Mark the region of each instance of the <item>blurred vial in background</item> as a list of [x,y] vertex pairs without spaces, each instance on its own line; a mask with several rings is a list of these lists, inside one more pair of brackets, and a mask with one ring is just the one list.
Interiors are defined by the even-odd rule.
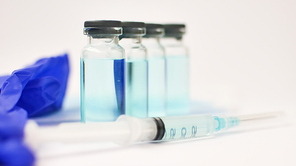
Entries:
[[185,33],[185,24],[163,24],[165,31],[165,36],[161,39],[161,43],[165,50],[166,56],[166,112],[168,116],[175,115],[185,115],[190,113],[189,104],[189,58],[187,50],[185,46],[183,46],[182,41],[183,36]]
[[146,34],[143,38],[143,45],[147,48],[148,66],[148,116],[151,117],[165,116],[165,54],[164,49],[160,44],[160,39],[164,34],[164,30],[163,25],[159,24],[147,24],[146,22]]
[[120,37],[120,45],[125,49],[126,63],[126,115],[127,115],[139,118],[143,118],[148,116],[148,69],[147,56],[147,52],[146,48],[142,44],[142,36],[145,35],[146,31],[145,27],[145,23],[141,22],[122,22],[123,33]]
[[124,49],[119,44],[119,37],[122,33],[121,21],[102,20],[98,21],[84,21],[84,34],[87,35],[87,45],[83,48],[80,62],[81,62],[80,66],[81,94],[81,122],[110,121],[115,121],[120,115],[125,113],[125,82],[124,78],[125,74],[125,68]]

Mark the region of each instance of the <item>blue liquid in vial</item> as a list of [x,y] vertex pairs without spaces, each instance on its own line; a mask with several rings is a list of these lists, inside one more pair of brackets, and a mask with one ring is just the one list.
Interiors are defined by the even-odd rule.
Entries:
[[115,121],[120,115],[125,113],[125,92],[124,71],[124,67],[125,63],[124,59],[115,60],[111,59],[92,59],[81,59],[81,98],[81,118],[82,122],[109,121]]
[[154,117],[165,116],[165,59],[163,58],[149,58],[148,63],[148,116],[150,117]]
[[184,115],[189,114],[189,62],[188,57],[182,56],[167,56],[166,59],[166,109],[167,115],[171,116],[172,115]]
[[146,60],[137,60],[133,61],[128,61],[127,64],[127,78],[126,76],[127,81],[126,86],[127,86],[126,91],[126,115],[127,115],[139,118],[144,118],[148,116],[148,65]]

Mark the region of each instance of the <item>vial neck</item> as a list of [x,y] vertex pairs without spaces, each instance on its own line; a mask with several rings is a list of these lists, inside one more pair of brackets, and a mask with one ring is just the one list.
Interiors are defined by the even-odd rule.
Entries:
[[172,37],[165,37],[167,38],[162,38],[161,40],[161,44],[165,46],[182,46],[183,45],[182,40],[183,39],[179,39]]
[[88,36],[87,39],[87,43],[90,44],[113,44],[111,43],[115,44],[118,44],[119,40],[118,36],[114,36],[102,37]]

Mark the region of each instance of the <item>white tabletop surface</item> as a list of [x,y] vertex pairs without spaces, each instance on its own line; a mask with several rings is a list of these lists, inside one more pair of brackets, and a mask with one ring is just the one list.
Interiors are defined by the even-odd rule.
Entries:
[[[146,143],[123,146],[117,145],[111,142],[99,143],[101,142],[77,144],[61,144],[55,143],[43,145],[36,151],[37,159],[36,164],[41,166],[60,165],[127,165],[143,166],[158,165],[226,165],[230,166],[245,165],[296,165],[294,158],[296,151],[296,128],[293,119],[296,114],[291,111],[286,111],[286,117],[279,123],[273,123],[256,126],[246,129],[242,128],[230,129],[223,133],[218,133],[211,137],[176,142],[156,143]],[[67,99],[63,110],[48,117],[35,119],[38,123],[49,124],[49,122],[76,121],[79,119],[79,111],[78,104],[72,104]]]
[[[79,89],[80,58],[81,50],[87,43],[86,37],[83,33],[83,23],[87,20],[115,19],[125,21],[139,21],[161,23],[186,23],[186,34],[184,38],[184,45],[188,47],[190,58],[190,79],[191,99],[196,100],[202,100],[197,105],[203,113],[248,114],[283,110],[288,114],[284,126],[244,131],[234,130],[206,139],[202,139],[179,142],[156,144],[149,143],[124,147],[109,143],[99,143],[72,145],[49,145],[40,149],[37,153],[36,165],[46,166],[61,165],[136,165],[171,165],[175,166],[184,165],[208,165],[212,166],[223,165],[231,166],[244,165],[288,165],[295,166],[296,130],[294,119],[296,115],[296,30],[296,0],[268,1],[248,0],[206,1],[186,0],[182,1],[152,0],[147,1],[131,0],[85,0],[81,1],[59,0],[44,1],[36,0],[13,0],[9,1],[0,1],[0,75],[10,74],[12,71],[33,63],[40,58],[59,55],[68,52],[70,61],[70,74],[67,91],[67,96],[79,96]],[[62,111],[49,117],[36,120],[44,124],[62,122],[71,122],[79,120],[79,101],[72,105],[67,100]],[[207,103],[213,103],[213,107],[208,107]],[[210,109],[201,109],[206,106]]]

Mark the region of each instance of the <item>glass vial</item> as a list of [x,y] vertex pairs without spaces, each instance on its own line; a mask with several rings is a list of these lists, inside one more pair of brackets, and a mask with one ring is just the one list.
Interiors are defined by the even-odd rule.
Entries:
[[183,36],[185,33],[185,24],[164,24],[165,32],[165,36],[161,40],[161,44],[164,46],[166,54],[166,112],[168,116],[175,115],[185,115],[190,113],[189,106],[189,59],[186,47],[183,45],[182,40]]
[[165,54],[164,49],[160,44],[160,39],[164,34],[164,30],[163,25],[159,24],[147,24],[146,22],[146,34],[143,38],[143,45],[147,48],[148,68],[148,116],[151,117],[165,116]]
[[142,36],[145,35],[146,31],[145,27],[145,23],[141,22],[122,22],[123,33],[120,37],[120,45],[125,49],[126,63],[126,115],[127,115],[139,118],[144,118],[148,116],[148,73],[147,52],[146,48],[142,44]]
[[80,61],[81,99],[81,122],[94,122],[115,121],[120,115],[125,113],[125,82],[124,78],[125,74],[125,66],[124,49],[119,44],[119,37],[122,33],[121,21],[101,20],[97,21],[84,21],[84,34],[87,35],[87,45],[83,48]]

